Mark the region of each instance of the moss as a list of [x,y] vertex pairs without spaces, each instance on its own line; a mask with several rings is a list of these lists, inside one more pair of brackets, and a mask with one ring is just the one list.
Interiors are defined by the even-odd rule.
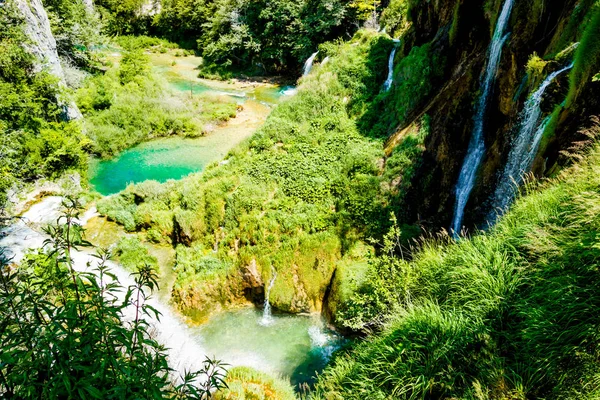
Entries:
[[547,64],[548,63],[538,56],[535,51],[529,58],[526,67],[526,71],[532,82],[537,82],[542,75]]
[[228,371],[225,381],[228,387],[220,390],[214,394],[215,400],[294,400],[297,398],[291,386],[285,381],[247,367],[235,367]]

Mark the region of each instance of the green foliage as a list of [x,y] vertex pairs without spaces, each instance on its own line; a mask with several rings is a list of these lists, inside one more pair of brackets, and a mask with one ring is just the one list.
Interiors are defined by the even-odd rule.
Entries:
[[574,66],[570,74],[570,84],[569,91],[566,102],[567,107],[572,106],[583,89],[597,72],[600,67],[600,6],[595,6],[592,11],[590,22],[586,26],[586,27],[575,54]]
[[128,236],[126,237],[122,237],[117,244],[115,254],[118,256],[119,262],[122,266],[131,271],[135,271],[146,266],[156,269],[158,268],[158,263],[157,258],[149,254],[148,250],[136,236]]
[[358,281],[353,282],[356,286],[350,290],[352,294],[348,295],[344,302],[338,305],[336,320],[341,326],[355,330],[366,330],[375,328],[382,324],[381,318],[391,310],[396,304],[403,303],[409,294],[408,288],[412,283],[414,273],[410,264],[404,261],[401,237],[401,231],[397,223],[396,217],[391,214],[392,228],[384,237],[382,247],[379,256],[369,258],[367,270],[363,277]]
[[121,60],[118,72],[120,85],[125,85],[136,80],[142,80],[149,77],[150,71],[150,60],[139,48],[126,53]]
[[529,58],[526,67],[526,71],[528,75],[529,75],[533,82],[536,82],[539,78],[543,76],[544,69],[548,63],[542,59],[534,52]]
[[360,129],[375,137],[385,137],[391,134],[400,126],[409,122],[412,113],[430,94],[434,86],[435,79],[441,76],[444,66],[444,61],[434,53],[430,43],[418,47],[413,47],[408,56],[400,60],[394,68],[394,83],[389,91],[379,94],[364,114],[359,123]]
[[[151,337],[148,320],[151,316],[159,318],[159,313],[147,303],[151,292],[157,288],[156,273],[146,265],[138,266],[132,287],[123,288],[108,267],[109,253],[99,250],[91,272],[77,272],[73,259],[76,244],[85,245],[82,239],[83,229],[75,223],[80,211],[76,202],[68,199],[63,205],[65,211],[53,226],[46,228],[48,238],[43,249],[29,254],[19,268],[10,268],[3,257],[0,270],[0,306],[3,328],[0,332],[0,376],[3,395],[13,398],[29,399],[80,398],[107,399],[140,398],[156,398],[199,399],[210,398],[213,391],[225,386],[223,366],[219,361],[207,359],[200,371],[186,374],[181,383],[175,384],[169,380],[171,370],[167,363],[166,349]],[[135,317],[131,321],[121,322],[127,308],[133,309]]]
[[177,49],[178,45],[170,42],[164,39],[142,35],[135,36],[133,35],[124,35],[122,36],[118,36],[113,39],[115,43],[127,51],[142,50],[147,50],[156,53],[162,53],[169,49]]
[[121,35],[142,34],[147,33],[151,18],[147,14],[143,12],[143,7],[149,3],[144,0],[98,0],[94,2],[102,17],[105,29],[109,35]]
[[[381,142],[366,138],[357,131],[353,115],[360,112],[363,103],[373,99],[381,88],[390,42],[381,35],[361,31],[351,43],[327,49],[332,61],[303,80],[298,95],[278,105],[265,124],[253,137],[230,154],[226,165],[211,165],[200,174],[160,186],[149,183],[130,187],[120,194],[104,199],[98,203],[98,211],[125,225],[128,230],[160,231],[162,240],[186,246],[178,246],[178,276],[173,297],[183,309],[201,307],[211,296],[227,303],[244,294],[236,286],[246,265],[256,264],[260,276],[270,276],[274,268],[278,275],[271,296],[274,306],[291,311],[306,311],[317,308],[324,296],[337,262],[342,258],[342,252],[360,238],[380,235],[388,225],[387,199],[382,195],[380,170],[375,162],[383,156]],[[399,163],[394,172],[401,173]]]
[[34,59],[26,50],[27,39],[23,33],[21,17],[10,3],[0,7],[0,158],[2,158],[0,192],[0,209],[6,200],[6,192],[12,185],[42,177],[56,177],[67,170],[84,171],[86,158],[83,151],[88,145],[77,124],[61,122],[62,109],[56,104],[59,91],[57,79],[44,71],[34,73]]
[[380,21],[381,25],[385,26],[387,32],[393,37],[402,37],[402,36],[410,26],[409,15],[410,0],[391,0],[388,6],[384,10],[381,15],[381,19]]
[[43,3],[49,17],[52,33],[56,41],[58,53],[66,59],[80,66],[84,67],[92,63],[94,57],[91,50],[96,45],[102,40],[99,33],[100,22],[95,13],[89,11],[81,0],[77,1],[67,0],[45,0]]
[[596,238],[600,229],[599,190],[600,149],[596,148],[587,161],[562,173],[560,177],[539,187],[528,186],[528,195],[520,198],[494,228],[488,232],[456,243],[448,239],[425,241],[409,263],[399,257],[379,258],[376,265],[385,272],[375,273],[368,281],[371,287],[359,292],[358,299],[366,299],[353,313],[360,318],[370,307],[363,304],[380,304],[382,288],[396,296],[389,304],[396,307],[380,307],[379,319],[388,321],[381,332],[358,344],[346,354],[338,356],[321,377],[310,399],[332,398],[359,399],[367,393],[373,398],[413,399],[427,397],[450,398],[593,398],[598,392],[598,352],[600,341],[596,333],[600,323],[596,310],[599,305],[597,265],[600,253]]
[[294,400],[297,398],[291,386],[283,380],[272,377],[266,374],[247,367],[235,367],[228,371],[225,381],[228,387],[221,389],[215,393],[215,400],[224,400],[228,399],[245,400]]
[[282,0],[274,1],[208,1],[200,3],[193,0],[170,0],[163,2],[161,13],[156,16],[154,22],[155,29],[162,35],[190,47],[192,38],[197,41],[196,46],[204,58],[201,74],[206,77],[215,76],[228,77],[233,73],[271,74],[285,71],[294,73],[317,47],[319,43],[355,32],[357,26],[370,16],[373,2],[339,0],[299,1]]
[[92,151],[102,157],[114,156],[123,150],[143,141],[158,137],[177,135],[194,137],[201,136],[204,132],[203,126],[208,123],[225,121],[236,115],[236,104],[232,101],[197,96],[192,99],[183,98],[168,91],[164,80],[152,73],[148,57],[134,44],[133,49],[124,55],[118,67],[112,68],[104,74],[90,77],[77,92],[77,103],[86,118],[85,125],[87,134],[93,142]]

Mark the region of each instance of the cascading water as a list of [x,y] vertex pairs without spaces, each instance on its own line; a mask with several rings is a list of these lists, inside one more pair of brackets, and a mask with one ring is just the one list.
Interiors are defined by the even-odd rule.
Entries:
[[467,203],[475,182],[476,174],[485,153],[484,132],[484,125],[488,101],[496,75],[500,60],[503,46],[508,37],[505,33],[509,20],[514,0],[505,0],[500,16],[499,16],[489,51],[489,58],[481,89],[481,94],[478,102],[474,119],[474,128],[469,142],[468,151],[462,166],[455,192],[456,201],[455,199],[454,215],[451,227],[451,233],[457,238],[461,230],[465,207]]
[[270,281],[266,291],[265,296],[263,314],[260,323],[265,326],[271,325],[273,322],[273,318],[271,312],[271,307],[269,299],[270,293],[275,281],[276,277],[276,273],[277,272],[273,271],[273,275]]
[[326,56],[323,60],[320,65],[323,66],[327,64],[329,62],[330,58],[329,56]]
[[[150,315],[143,317],[151,327],[151,331],[157,341],[166,346],[169,365],[174,371],[173,377],[176,379],[187,370],[199,370],[206,354],[204,350],[197,342],[189,330],[179,318],[172,313],[170,309],[155,298],[147,299],[147,304],[152,306],[162,314],[158,320]],[[7,249],[6,256],[11,257],[12,262],[19,263],[29,249],[41,248],[48,236],[32,228],[27,224],[42,225],[55,222],[60,214],[62,197],[51,196],[45,198],[39,203],[34,205],[15,223],[0,232],[0,248]],[[94,272],[93,268],[99,261],[89,253],[72,249],[71,254],[74,269],[81,272]],[[123,269],[120,265],[109,261],[107,265],[123,287],[132,286],[134,282],[129,272]],[[135,306],[131,304],[125,309],[122,317],[124,321],[132,321],[135,315]],[[96,214],[94,209],[83,215],[78,222],[83,225]],[[119,301],[123,301],[125,296],[123,292],[119,295]]]
[[389,91],[390,88],[393,83],[394,65],[394,60],[397,49],[397,45],[399,42],[398,38],[393,40],[395,44],[390,54],[388,61],[388,73],[387,78],[384,84],[383,88],[385,92]]
[[498,216],[505,212],[515,196],[517,186],[521,184],[523,179],[523,174],[529,172],[537,151],[546,125],[546,121],[539,123],[541,112],[541,103],[545,92],[549,85],[561,74],[571,69],[574,65],[572,64],[549,75],[535,92],[528,99],[522,112],[519,132],[513,140],[510,152],[501,178],[495,192],[493,200],[493,209],[491,213],[488,217],[488,223],[493,223]]
[[306,61],[304,65],[303,72],[303,76],[307,76],[310,72],[312,68],[313,63],[315,59],[319,52],[318,50],[317,52],[313,53]]

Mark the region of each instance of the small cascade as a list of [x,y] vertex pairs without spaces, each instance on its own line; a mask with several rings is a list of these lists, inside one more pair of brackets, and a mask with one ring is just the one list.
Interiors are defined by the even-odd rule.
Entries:
[[341,337],[334,333],[326,333],[322,327],[317,325],[313,325],[308,329],[308,333],[311,343],[311,347],[315,350],[317,350],[319,355],[324,362],[328,362],[335,351],[341,347],[343,343]]
[[265,296],[263,314],[260,323],[261,325],[268,326],[272,324],[274,320],[273,319],[271,311],[271,307],[269,299],[270,293],[275,281],[276,277],[276,271],[273,270],[273,275],[270,281],[266,291]]
[[455,199],[454,215],[451,227],[452,234],[456,239],[461,231],[465,208],[475,183],[476,174],[482,161],[485,152],[484,131],[484,125],[488,102],[496,76],[500,61],[503,46],[509,35],[505,33],[509,20],[514,0],[505,0],[501,13],[498,19],[494,34],[489,50],[489,58],[474,119],[474,128],[470,140],[466,157],[463,162],[455,192],[456,201]]
[[497,217],[505,211],[512,201],[516,192],[517,186],[521,184],[523,180],[523,174],[529,172],[536,154],[546,125],[546,121],[539,122],[541,114],[541,104],[545,91],[554,80],[561,74],[571,69],[574,65],[572,64],[549,75],[535,92],[528,99],[522,112],[520,122],[518,133],[512,142],[508,159],[493,198],[493,209],[491,213],[488,217],[488,222],[493,223]]
[[292,96],[296,94],[297,92],[297,88],[293,86],[286,86],[280,90],[280,93],[284,96]]
[[317,52],[313,53],[306,61],[304,65],[303,72],[303,76],[307,76],[310,72],[312,68],[313,64],[314,61],[319,52],[318,50]]
[[395,44],[390,54],[388,61],[388,73],[387,78],[384,84],[383,88],[385,92],[389,91],[393,83],[394,65],[394,60],[397,49],[397,45],[399,42],[398,38],[393,40]]
[[321,63],[321,67],[322,66],[326,65],[329,62],[330,58],[329,56],[326,56]]

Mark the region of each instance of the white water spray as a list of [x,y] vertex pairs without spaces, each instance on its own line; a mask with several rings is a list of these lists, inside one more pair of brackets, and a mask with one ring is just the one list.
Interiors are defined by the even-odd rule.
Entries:
[[[151,298],[146,302],[161,313],[160,320],[145,315],[144,319],[150,324],[150,331],[158,342],[166,346],[169,366],[181,374],[186,370],[199,370],[205,357],[206,352],[197,342],[187,327],[170,309],[155,298]],[[48,236],[31,227],[30,224],[38,227],[45,224],[54,223],[60,214],[60,210],[62,198],[55,196],[44,198],[41,202],[31,207],[18,221],[2,230],[0,238],[0,247],[7,250],[6,256],[11,257],[13,263],[20,263],[28,249],[41,248]],[[81,272],[92,272],[98,261],[92,254],[72,249],[71,254],[74,270]],[[123,287],[132,286],[134,282],[130,273],[114,262],[108,262],[107,265]],[[131,304],[124,310],[123,321],[133,321],[135,314],[135,306]],[[93,209],[83,214],[77,222],[83,225],[96,214]],[[120,292],[118,301],[124,301],[125,292]],[[173,378],[178,378],[176,373]]]
[[456,201],[455,199],[454,215],[451,227],[451,232],[457,238],[461,230],[465,207],[467,203],[475,182],[476,174],[483,158],[485,152],[484,133],[484,125],[488,102],[489,97],[494,83],[500,60],[503,46],[508,37],[505,32],[508,24],[514,0],[505,0],[501,13],[498,19],[494,34],[489,51],[489,58],[474,119],[474,128],[469,142],[468,151],[462,166],[455,192]]
[[313,53],[306,61],[304,65],[303,72],[303,76],[307,76],[310,72],[312,68],[313,64],[314,61],[319,52],[318,50],[317,52]]
[[514,198],[516,191],[518,185],[522,184],[524,174],[529,172],[538,149],[547,121],[539,122],[541,114],[541,104],[545,91],[554,80],[561,74],[571,69],[573,64],[552,73],[546,78],[537,90],[528,99],[522,112],[519,130],[511,145],[511,149],[501,178],[495,192],[493,200],[493,209],[491,213],[488,217],[488,222],[493,223],[499,214],[504,213]]
[[330,58],[329,56],[326,56],[323,60],[320,65],[323,66],[327,64],[329,62]]
[[270,281],[266,291],[265,296],[263,314],[260,323],[265,326],[271,325],[274,321],[272,316],[271,309],[270,301],[269,300],[270,292],[274,284],[276,277],[276,271],[273,270],[273,275]]
[[394,71],[394,60],[397,49],[397,45],[399,42],[398,38],[393,40],[395,44],[390,54],[388,61],[388,73],[387,78],[384,84],[383,88],[385,92],[389,91],[393,83]]

